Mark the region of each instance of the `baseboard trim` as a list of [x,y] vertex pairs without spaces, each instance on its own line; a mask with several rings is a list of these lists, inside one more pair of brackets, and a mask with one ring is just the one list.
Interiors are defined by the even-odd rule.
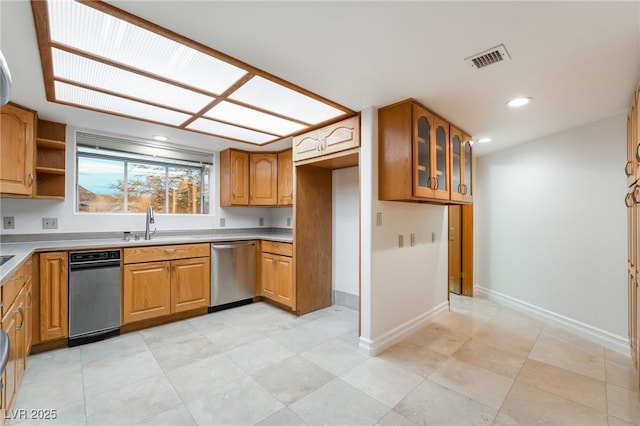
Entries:
[[624,355],[629,355],[629,339],[606,331],[526,302],[490,289],[478,286],[474,286],[474,294],[479,297],[482,297],[508,307],[527,314],[546,323],[571,332]]
[[448,301],[445,301],[428,311],[394,328],[375,339],[370,339],[360,336],[359,351],[367,356],[375,356],[381,353],[388,348],[401,341],[423,327],[434,321],[439,317],[448,311]]

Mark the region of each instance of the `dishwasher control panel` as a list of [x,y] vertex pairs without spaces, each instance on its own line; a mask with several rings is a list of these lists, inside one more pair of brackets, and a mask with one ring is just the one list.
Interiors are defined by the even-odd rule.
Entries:
[[69,262],[72,264],[89,262],[115,260],[120,260],[121,254],[120,250],[110,250],[106,251],[101,251],[74,252],[70,254]]

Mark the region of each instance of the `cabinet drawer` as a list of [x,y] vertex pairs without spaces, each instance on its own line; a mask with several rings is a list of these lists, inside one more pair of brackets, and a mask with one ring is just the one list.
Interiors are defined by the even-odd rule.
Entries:
[[23,286],[25,282],[25,266],[23,263],[14,273],[2,286],[2,316],[6,313],[13,303],[15,301],[16,297]]
[[262,252],[277,254],[292,257],[293,255],[292,244],[290,243],[276,242],[264,240],[262,242]]
[[210,244],[206,243],[201,244],[171,245],[146,247],[128,248],[124,249],[124,264],[134,263],[158,261],[180,259],[184,258],[207,257],[210,253]]

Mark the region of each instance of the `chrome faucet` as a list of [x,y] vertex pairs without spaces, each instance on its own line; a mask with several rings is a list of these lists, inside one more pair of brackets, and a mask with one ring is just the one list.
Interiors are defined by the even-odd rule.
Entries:
[[156,228],[155,227],[153,231],[150,231],[150,224],[154,224],[155,223],[154,214],[153,210],[151,206],[147,206],[146,217],[146,221],[145,234],[144,238],[145,240],[149,240],[151,239],[151,235],[156,232]]

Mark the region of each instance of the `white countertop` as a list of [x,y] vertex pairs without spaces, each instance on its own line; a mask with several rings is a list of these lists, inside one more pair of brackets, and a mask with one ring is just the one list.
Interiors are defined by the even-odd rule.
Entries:
[[0,283],[4,283],[27,257],[36,252],[101,249],[106,248],[120,248],[169,244],[204,243],[250,240],[266,240],[282,242],[292,242],[292,234],[284,232],[275,232],[243,231],[238,233],[181,235],[163,236],[154,237],[150,240],[136,240],[132,237],[130,241],[125,241],[121,238],[69,239],[4,243],[0,244],[0,256],[11,255],[15,256],[0,267]]

